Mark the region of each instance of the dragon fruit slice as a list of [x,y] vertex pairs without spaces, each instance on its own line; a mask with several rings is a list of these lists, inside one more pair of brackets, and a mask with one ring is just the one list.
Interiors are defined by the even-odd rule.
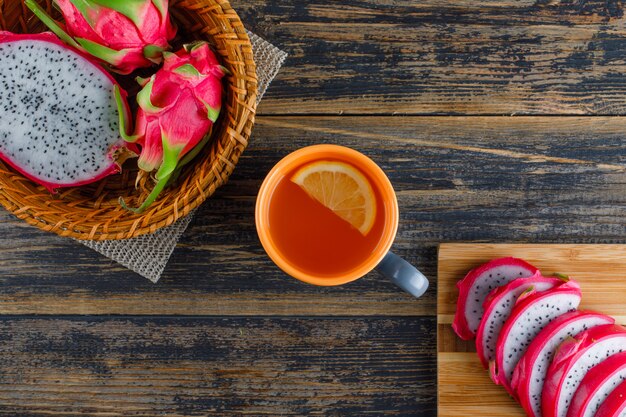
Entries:
[[611,393],[601,405],[594,417],[626,417],[626,381],[614,389]]
[[126,94],[117,85],[111,76],[98,65],[66,46],[51,33],[20,35],[0,30],[0,158],[28,178],[44,186],[51,191],[61,187],[78,186],[97,181],[120,170],[118,163],[122,163],[127,148],[120,134],[115,89],[121,98],[127,111]]
[[614,319],[599,313],[582,311],[574,311],[562,315],[551,322],[544,328],[530,344],[526,352],[522,357],[515,368],[511,385],[520,403],[525,410],[528,416],[541,417],[541,395],[547,370],[559,345],[567,338],[575,336],[581,332],[597,326],[614,323]]
[[568,417],[593,417],[598,410],[603,401],[610,395],[617,386],[626,381],[626,351],[612,356],[590,369],[582,380],[574,395],[567,414]]
[[556,278],[548,278],[538,275],[532,277],[516,279],[505,285],[494,289],[487,297],[483,305],[484,309],[483,317],[477,331],[476,342],[477,355],[486,369],[489,362],[495,359],[496,355],[496,343],[501,329],[504,323],[509,317],[517,299],[523,293],[531,288],[537,292],[545,291],[565,283],[567,281]]
[[537,268],[520,259],[509,257],[490,261],[470,271],[457,285],[459,292],[456,314],[452,326],[456,333],[461,339],[470,340],[474,338],[483,315],[483,303],[486,297],[494,288],[504,285],[517,278],[526,278],[534,275],[539,272]]
[[577,282],[569,281],[564,284],[551,290],[537,293],[531,291],[519,297],[508,320],[504,324],[497,340],[496,360],[490,363],[490,370],[492,378],[496,384],[502,385],[515,398],[511,385],[512,378],[515,367],[532,341],[543,328],[554,319],[570,311],[576,310],[581,300],[581,292]]
[[547,373],[542,393],[542,417],[566,417],[567,412],[574,395],[586,373],[593,367],[612,356],[626,350],[626,328],[613,324],[609,324],[592,328],[579,334],[574,338],[565,340],[557,350]]

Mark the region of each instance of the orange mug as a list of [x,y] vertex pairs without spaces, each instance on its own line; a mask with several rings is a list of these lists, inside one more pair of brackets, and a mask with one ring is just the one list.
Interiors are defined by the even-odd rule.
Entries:
[[[358,279],[375,269],[406,291],[416,297],[421,297],[429,287],[428,279],[412,265],[390,251],[392,245],[397,233],[399,218],[398,202],[395,192],[388,178],[379,166],[368,157],[352,149],[336,145],[314,145],[293,152],[276,164],[266,177],[260,189],[256,204],[256,227],[261,242],[267,254],[279,268],[293,277],[307,283],[320,286],[332,286],[344,284]],[[360,264],[350,270],[338,272],[330,276],[321,276],[300,268],[281,251],[274,239],[270,225],[270,214],[272,198],[279,184],[290,173],[302,166],[320,160],[342,161],[351,165],[367,175],[371,183],[372,188],[377,190],[384,207],[384,226],[374,249]]]

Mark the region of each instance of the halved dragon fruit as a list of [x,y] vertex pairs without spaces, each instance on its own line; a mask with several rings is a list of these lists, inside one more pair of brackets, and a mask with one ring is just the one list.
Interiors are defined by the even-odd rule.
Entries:
[[590,369],[582,380],[572,399],[567,415],[569,417],[593,417],[598,410],[603,401],[622,383],[626,380],[626,351],[612,356]]
[[21,35],[0,31],[0,158],[25,176],[52,191],[60,187],[78,186],[97,181],[120,170],[119,165],[123,160],[128,145],[121,139],[115,89],[127,110],[126,93],[118,87],[114,79],[101,67],[82,54],[75,51],[64,44],[52,33],[29,34]]
[[581,332],[597,326],[614,323],[614,319],[600,313],[581,311],[574,311],[562,315],[551,322],[544,328],[530,344],[526,352],[522,357],[515,368],[511,384],[515,394],[528,416],[535,417],[541,417],[541,407],[542,391],[546,374],[555,352],[558,347],[565,339],[575,336]]
[[558,349],[548,370],[542,392],[542,417],[566,417],[572,399],[582,380],[590,369],[612,356],[626,350],[626,328],[613,324],[609,324],[595,327],[581,333],[574,338],[565,340]]
[[497,340],[496,360],[490,363],[490,370],[492,378],[495,383],[503,386],[511,395],[515,396],[511,386],[512,377],[515,367],[526,351],[529,345],[541,330],[554,319],[568,312],[576,310],[581,300],[581,289],[575,281],[569,281],[562,285],[547,291],[537,293],[532,291],[526,293],[519,297],[508,320],[504,324]]
[[547,278],[537,274],[533,277],[516,279],[505,285],[494,289],[487,297],[483,305],[484,309],[484,313],[476,335],[476,347],[478,356],[485,368],[487,368],[490,361],[495,360],[496,356],[496,344],[501,328],[510,315],[517,299],[523,293],[531,288],[537,292],[545,291],[565,283],[567,281],[557,278]]
[[617,387],[611,393],[601,405],[595,415],[595,417],[626,417],[626,382],[623,382]]
[[483,303],[486,297],[494,288],[504,285],[517,278],[526,278],[534,275],[539,272],[537,268],[520,259],[509,257],[490,261],[470,271],[457,285],[459,292],[456,314],[452,326],[458,336],[466,341],[474,338],[483,315]]

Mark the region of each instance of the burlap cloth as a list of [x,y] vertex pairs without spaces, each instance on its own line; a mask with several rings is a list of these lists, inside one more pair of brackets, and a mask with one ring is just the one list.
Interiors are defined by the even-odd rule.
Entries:
[[[97,242],[91,241],[81,241],[79,242],[156,283],[161,276],[180,238],[188,226],[195,212],[179,220],[171,226],[160,229],[156,233],[126,240]],[[258,36],[248,32],[253,47],[254,59],[256,64],[259,87],[258,101],[260,101],[271,82],[277,74],[287,56],[287,54]]]

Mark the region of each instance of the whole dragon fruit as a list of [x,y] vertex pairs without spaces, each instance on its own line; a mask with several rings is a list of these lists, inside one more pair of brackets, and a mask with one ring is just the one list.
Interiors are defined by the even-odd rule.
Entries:
[[65,19],[65,25],[55,21],[33,0],[26,0],[25,4],[54,32],[69,45],[82,50],[107,63],[117,72],[127,74],[139,68],[147,67],[162,61],[162,53],[169,49],[168,41],[174,38],[176,31],[169,18],[168,0],[54,0],[54,4],[58,7]]
[[[59,188],[89,184],[119,171],[124,158],[132,155],[121,136],[118,120],[129,112],[126,100],[126,93],[118,87],[114,79],[97,63],[63,43],[52,33],[27,34],[21,35],[0,31],[0,141],[0,158],[28,178],[42,185],[52,192]],[[120,115],[116,106],[116,95],[118,103]]]
[[[187,45],[177,53],[164,53],[164,67],[149,79],[138,79],[143,87],[137,98],[139,109],[133,135],[124,134],[125,140],[141,145],[141,152],[138,162],[140,170],[150,173],[156,171],[155,177],[157,182],[151,193],[138,209],[130,209],[138,213],[142,212],[153,203],[171,179],[178,167],[184,165],[194,157],[208,141],[212,128],[220,113],[223,94],[221,80],[226,73],[207,43],[202,41]],[[126,131],[127,121],[124,121],[122,130]],[[128,208],[121,199],[120,203]]]

